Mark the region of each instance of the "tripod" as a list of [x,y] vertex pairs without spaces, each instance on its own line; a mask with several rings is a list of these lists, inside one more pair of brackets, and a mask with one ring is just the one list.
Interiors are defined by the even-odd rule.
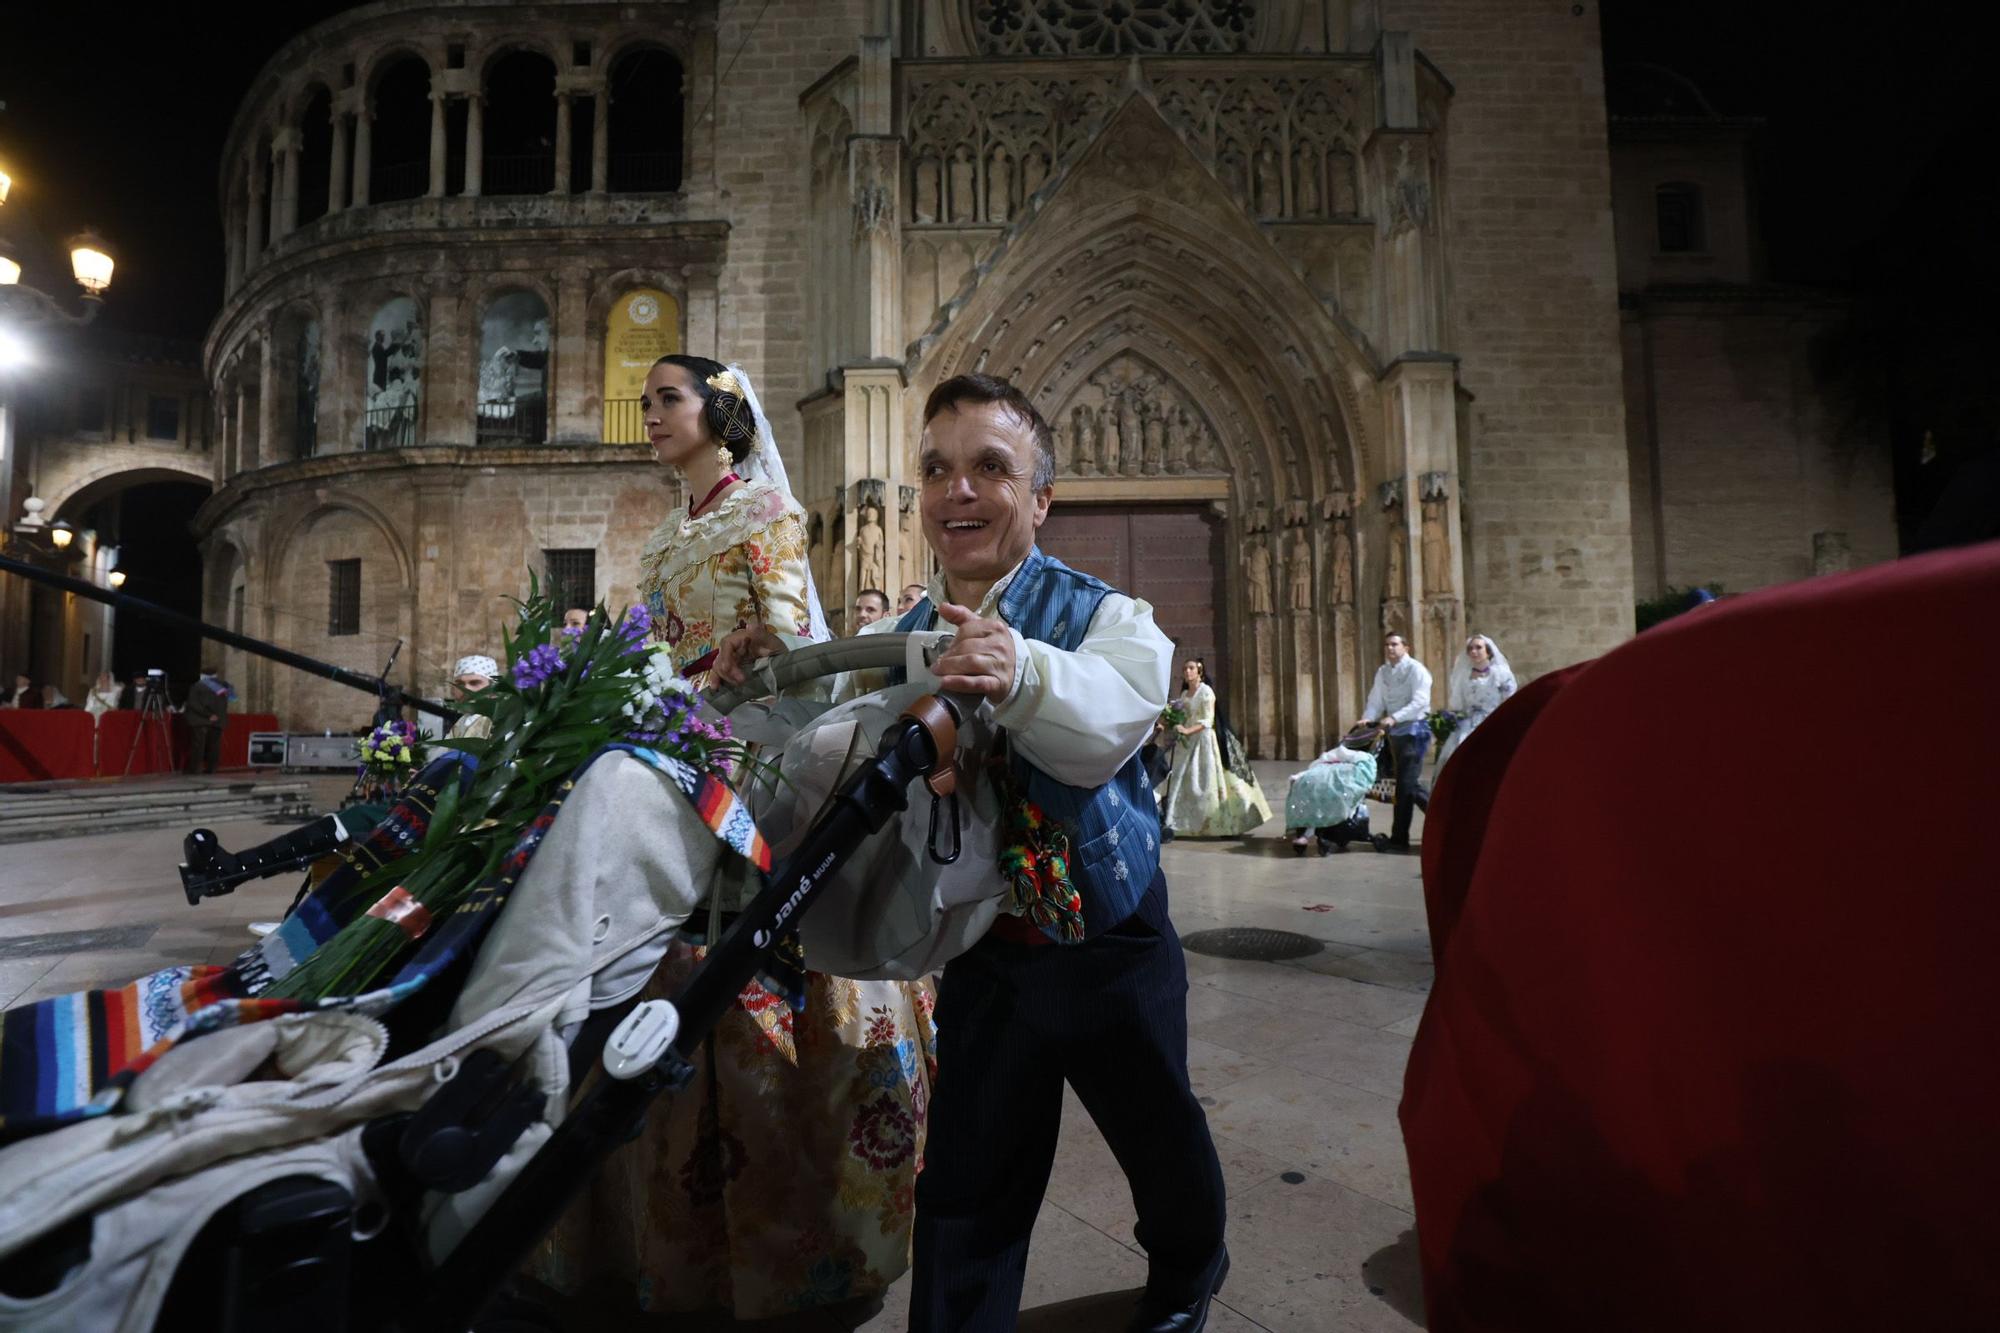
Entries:
[[171,735],[165,690],[150,683],[142,689],[138,703],[140,716],[126,760],[124,775],[128,776],[143,741],[146,747],[149,765],[156,765],[160,769],[171,771],[173,767]]

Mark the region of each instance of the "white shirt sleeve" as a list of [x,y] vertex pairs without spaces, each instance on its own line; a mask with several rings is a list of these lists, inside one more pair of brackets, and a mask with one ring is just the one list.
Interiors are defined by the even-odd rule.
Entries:
[[1083,641],[1073,653],[1014,634],[1018,676],[1012,693],[994,711],[994,720],[1008,729],[1014,745],[1039,770],[1067,786],[1096,787],[1108,782],[1146,741],[1167,701],[1174,645],[1155,625],[1152,608],[1146,603],[1114,592],[1101,601]]
[[1362,712],[1362,721],[1373,721],[1381,717],[1386,704],[1384,683],[1382,671],[1379,667],[1373,679]]
[[1432,679],[1426,667],[1411,659],[1412,694],[1410,700],[1392,714],[1393,720],[1400,725],[1424,718],[1429,707]]

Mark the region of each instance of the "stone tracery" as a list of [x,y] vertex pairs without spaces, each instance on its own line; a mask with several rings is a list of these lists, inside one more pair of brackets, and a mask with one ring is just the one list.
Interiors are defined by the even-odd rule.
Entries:
[[1270,6],[1251,0],[1134,0],[1110,6],[1091,0],[969,0],[971,30],[981,55],[1053,56],[1192,53],[1221,54],[1254,50]]

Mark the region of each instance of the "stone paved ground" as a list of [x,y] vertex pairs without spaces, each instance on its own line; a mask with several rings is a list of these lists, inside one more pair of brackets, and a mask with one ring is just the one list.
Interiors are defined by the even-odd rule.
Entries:
[[[1403,1066],[1432,975],[1417,860],[1359,850],[1338,857],[1296,859],[1273,823],[1242,843],[1177,843],[1166,849],[1173,918],[1184,935],[1224,926],[1257,926],[1300,933],[1323,943],[1320,952],[1291,963],[1239,962],[1190,954],[1190,1073],[1210,1117],[1228,1183],[1233,1270],[1210,1329],[1312,1333],[1421,1327],[1410,1190],[1396,1116]],[[0,1005],[124,981],[170,962],[226,961],[247,942],[246,922],[282,911],[294,888],[289,877],[252,884],[231,896],[187,907],[174,874],[181,830],[157,829],[0,847]],[[1073,1096],[1067,1106],[1058,1162],[1032,1247],[1020,1327],[1032,1333],[1120,1329],[1146,1269],[1132,1238],[1134,1215],[1122,1173]],[[852,1328],[891,1333],[905,1329],[906,1276],[881,1306],[748,1326],[782,1332]],[[218,826],[225,847],[269,837],[268,825]],[[1258,764],[1269,796],[1281,803],[1288,763]],[[675,1330],[738,1327],[723,1320],[674,1320]],[[342,784],[323,779],[329,802]]]

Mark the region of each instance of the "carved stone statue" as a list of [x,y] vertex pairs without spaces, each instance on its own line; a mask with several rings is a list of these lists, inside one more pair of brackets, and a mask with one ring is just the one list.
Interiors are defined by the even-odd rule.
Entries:
[[1033,148],[1021,160],[1022,183],[1021,192],[1021,199],[1024,204],[1041,186],[1047,177],[1048,165],[1044,152],[1038,148]]
[[1241,155],[1231,148],[1221,155],[1218,164],[1222,183],[1239,204],[1247,209],[1250,205],[1250,187],[1248,167]]
[[1319,189],[1320,155],[1313,145],[1302,143],[1295,154],[1293,180],[1295,203],[1294,216],[1301,218],[1316,218],[1320,216],[1320,193]]
[[1272,581],[1272,561],[1266,545],[1261,538],[1252,541],[1247,553],[1248,595],[1249,609],[1253,615],[1266,615],[1274,612],[1274,599]]
[[1407,601],[1409,594],[1406,565],[1406,537],[1395,520],[1397,511],[1391,510],[1391,529],[1388,535],[1384,589],[1384,599],[1395,601]]
[[1294,538],[1287,566],[1290,608],[1295,612],[1309,612],[1312,608],[1312,561],[1310,544],[1304,534],[1300,533]]
[[1356,216],[1359,212],[1354,158],[1345,152],[1331,154],[1328,160],[1328,201],[1332,215],[1338,217]]
[[1282,178],[1279,160],[1270,143],[1266,141],[1258,151],[1255,161],[1255,172],[1257,215],[1262,218],[1275,218],[1284,216]]
[[931,156],[917,160],[914,169],[913,220],[918,223],[930,223],[938,221],[941,215],[940,204],[942,167],[939,161]]
[[1187,409],[1179,405],[1169,414],[1163,413],[1163,448],[1166,470],[1175,475],[1186,473],[1192,467],[1195,438],[1195,425]]
[[1421,539],[1423,580],[1426,596],[1449,593],[1451,587],[1448,546],[1445,523],[1446,501],[1440,496],[1423,501]]
[[1354,582],[1352,544],[1345,519],[1336,523],[1335,529],[1332,580],[1334,605],[1351,606],[1354,600]]
[[862,506],[857,519],[856,547],[861,588],[883,589],[886,582],[885,561],[885,537],[879,508],[872,504]]
[[1119,396],[1116,409],[1120,442],[1119,469],[1125,475],[1137,475],[1140,469],[1141,455],[1143,443],[1140,425],[1135,408],[1135,395],[1129,391]]
[[952,222],[967,223],[974,221],[976,208],[974,162],[969,148],[962,145],[954,151],[949,164],[949,217]]
[[990,222],[1004,222],[1010,217],[1010,188],[1013,171],[1012,159],[1005,146],[996,146],[989,158],[986,197],[986,220]]
[[1142,429],[1143,446],[1141,471],[1148,475],[1158,475],[1163,469],[1163,440],[1164,412],[1157,403],[1149,400],[1142,405]]
[[1111,403],[1107,403],[1098,413],[1098,470],[1106,476],[1117,475],[1123,443],[1120,437],[1119,424],[1116,411]]

